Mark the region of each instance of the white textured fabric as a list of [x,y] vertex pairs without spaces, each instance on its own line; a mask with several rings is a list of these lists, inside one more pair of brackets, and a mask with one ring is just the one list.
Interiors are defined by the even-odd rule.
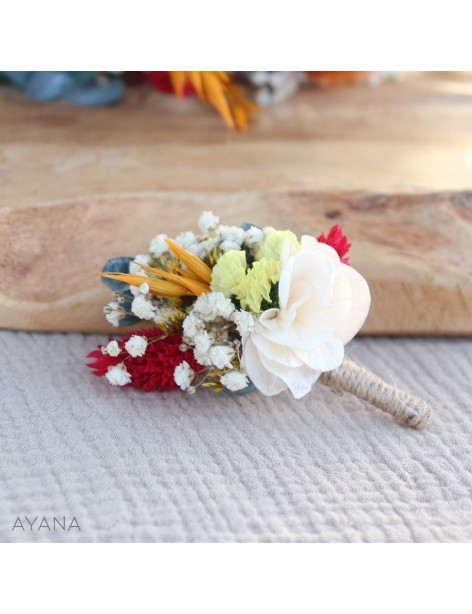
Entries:
[[[472,541],[472,421],[471,384],[472,340],[457,339],[355,339],[348,355],[397,385],[427,398],[436,408],[436,422],[430,429],[420,433],[394,424],[381,413],[350,397],[339,397],[320,385],[307,397],[295,402],[289,393],[266,399],[256,392],[246,396],[198,394],[190,398],[181,392],[159,394],[112,387],[104,380],[93,377],[84,366],[84,357],[102,338],[84,335],[52,335],[0,332],[1,439],[0,462],[0,541],[284,541],[345,542]],[[82,531],[11,530],[17,516],[76,518]]]

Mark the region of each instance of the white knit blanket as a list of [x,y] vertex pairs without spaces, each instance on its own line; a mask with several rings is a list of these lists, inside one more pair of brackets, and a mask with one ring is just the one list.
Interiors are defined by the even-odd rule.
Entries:
[[[191,397],[179,392],[159,394],[112,387],[104,380],[93,377],[84,366],[84,356],[103,339],[85,335],[52,335],[0,332],[0,400],[0,541],[208,541],[419,542],[472,541],[472,339],[358,339],[348,349],[349,356],[398,386],[424,397],[436,407],[436,422],[424,433],[398,426],[380,412],[349,396],[339,397],[319,384],[308,397],[296,402],[286,393],[269,399],[255,392],[245,396],[200,392]],[[66,524],[66,531],[53,523],[54,516]],[[80,529],[67,530],[74,517]]]

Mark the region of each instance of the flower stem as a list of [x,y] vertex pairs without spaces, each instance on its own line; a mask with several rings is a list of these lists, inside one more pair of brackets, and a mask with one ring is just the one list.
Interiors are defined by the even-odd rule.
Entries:
[[320,383],[328,386],[335,391],[347,392],[369,403],[387,413],[395,419],[408,426],[417,429],[421,429],[427,426],[432,418],[432,409],[426,402],[387,383],[366,369],[358,365],[346,357],[340,367],[332,371],[322,373],[319,379]]

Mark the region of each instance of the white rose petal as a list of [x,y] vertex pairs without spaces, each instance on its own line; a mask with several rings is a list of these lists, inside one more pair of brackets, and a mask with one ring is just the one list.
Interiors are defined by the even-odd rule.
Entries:
[[239,371],[234,370],[228,372],[220,378],[221,383],[228,389],[232,391],[238,391],[248,387],[249,381],[245,374]]
[[321,373],[337,368],[344,358],[344,346],[358,331],[367,317],[370,305],[370,292],[367,284],[360,274],[350,267],[341,263],[335,250],[311,237],[303,237],[298,251],[294,251],[292,246],[284,245],[281,256],[282,268],[279,284],[279,308],[268,310],[262,313],[252,331],[243,337],[242,367],[259,390],[267,395],[274,395],[288,388],[297,399],[309,392]]
[[129,384],[131,381],[131,376],[127,370],[125,365],[122,362],[121,364],[109,367],[107,372],[105,376],[111,385],[123,386]]
[[133,335],[125,344],[125,348],[128,353],[133,357],[139,357],[144,355],[147,348],[148,343],[146,338],[142,336],[138,335]]

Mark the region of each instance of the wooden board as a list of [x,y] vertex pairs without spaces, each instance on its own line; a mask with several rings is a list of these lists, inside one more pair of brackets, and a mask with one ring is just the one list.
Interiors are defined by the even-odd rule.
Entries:
[[459,334],[472,332],[472,193],[449,193],[425,195],[392,195],[328,194],[309,192],[265,193],[257,192],[237,193],[160,193],[117,195],[7,210],[0,214],[0,320],[6,327],[38,330],[99,331],[113,330],[107,324],[102,313],[102,306],[111,299],[110,293],[94,275],[109,257],[135,255],[146,251],[150,238],[161,231],[173,235],[185,229],[196,229],[196,218],[201,210],[210,209],[219,214],[224,222],[237,224],[246,221],[261,225],[273,225],[315,235],[336,223],[341,224],[354,244],[351,263],[368,278],[373,297],[372,309],[364,329],[365,334]]
[[321,91],[305,90],[286,103],[261,111],[249,133],[229,134],[214,113],[190,98],[183,101],[145,90],[130,91],[121,105],[105,109],[83,109],[60,104],[36,104],[9,88],[0,89],[0,327],[31,330],[94,331],[106,329],[101,309],[110,295],[90,273],[113,255],[132,255],[146,248],[150,236],[162,230],[173,234],[194,225],[199,211],[210,208],[220,211],[228,222],[251,221],[317,232],[336,222],[342,223],[355,244],[352,261],[370,281],[375,302],[365,330],[372,333],[411,334],[456,334],[472,332],[470,281],[472,246],[469,191],[472,183],[472,79],[464,74],[410,74],[374,89],[366,85]]

